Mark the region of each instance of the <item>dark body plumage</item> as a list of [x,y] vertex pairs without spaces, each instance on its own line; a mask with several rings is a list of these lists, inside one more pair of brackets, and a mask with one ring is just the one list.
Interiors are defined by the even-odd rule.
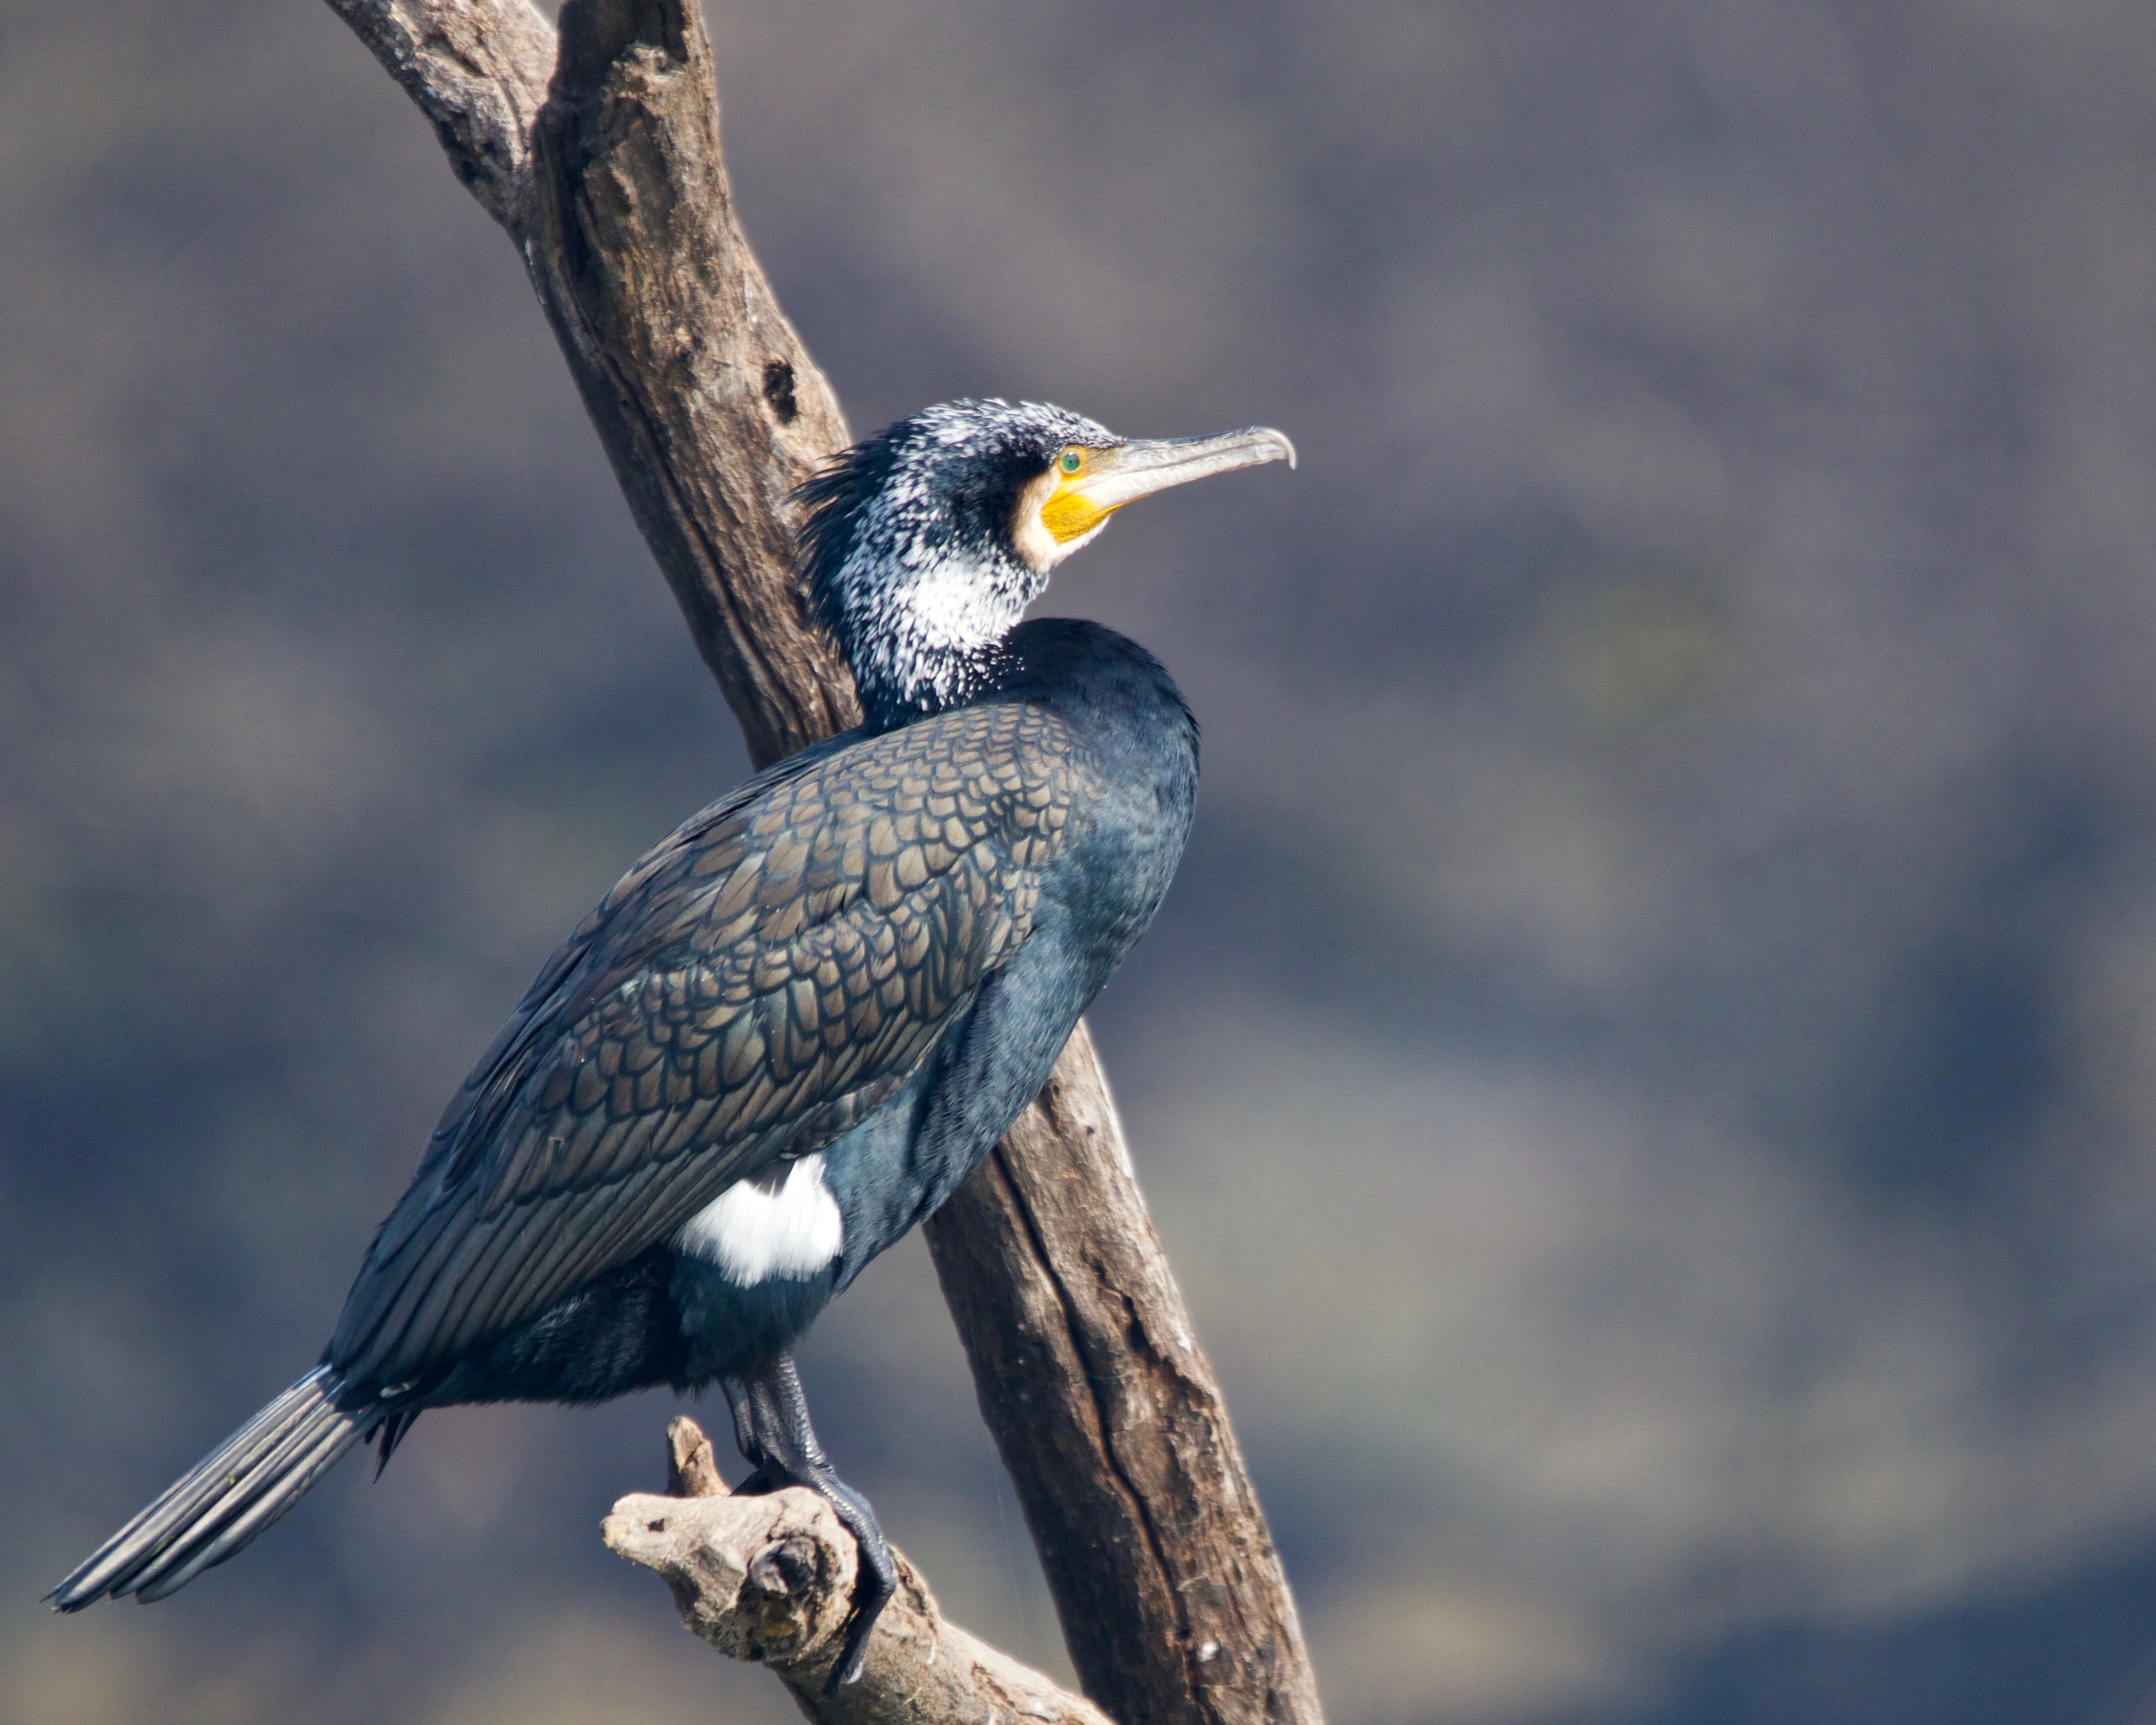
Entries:
[[[555,957],[448,1112],[411,1190],[384,1224],[355,1286],[326,1358],[346,1381],[399,1387],[398,1405],[506,1399],[596,1401],[662,1382],[684,1387],[743,1373],[789,1343],[864,1265],[947,1197],[1044,1081],[1073,1022],[1152,915],[1180,852],[1195,792],[1195,728],[1166,673],[1137,645],[1093,624],[1044,620],[1013,632],[1008,678],[976,701],[875,737],[850,733],[793,757],[691,821],[639,863]],[[824,1270],[738,1286],[708,1260],[670,1250],[671,1237],[728,1186],[816,1151],[842,1224],[841,1250]],[[670,1301],[689,1322],[651,1324]]]
[[[808,573],[857,666],[870,723],[783,762],[692,819],[639,861],[553,957],[444,1113],[408,1190],[376,1235],[321,1364],[134,1521],[55,1590],[62,1609],[131,1592],[159,1598],[245,1545],[353,1444],[374,1439],[383,1461],[426,1408],[501,1399],[592,1403],[655,1385],[725,1387],[757,1486],[806,1483],[825,1493],[864,1543],[864,1594],[834,1681],[853,1668],[889,1582],[889,1563],[868,1506],[832,1474],[808,1426],[788,1351],[829,1299],[957,1188],[1042,1084],[1075,1021],[1152,917],[1184,845],[1197,781],[1197,726],[1167,672],[1142,648],[1096,624],[1052,619],[1009,626],[1046,578],[994,542],[993,526],[1068,444],[1111,448],[1106,433],[1057,410],[968,403],[922,415],[862,447],[824,485]],[[842,602],[864,584],[893,583],[878,603],[905,606],[907,556],[935,581],[1016,583],[980,637],[937,646],[935,604],[918,601],[927,644],[876,669]],[[939,489],[989,525],[987,570],[950,534],[928,555],[919,532],[872,546],[880,506],[934,513]],[[963,412],[1011,436],[958,447],[947,416]],[[911,465],[892,460],[891,441],[927,426],[937,440]]]

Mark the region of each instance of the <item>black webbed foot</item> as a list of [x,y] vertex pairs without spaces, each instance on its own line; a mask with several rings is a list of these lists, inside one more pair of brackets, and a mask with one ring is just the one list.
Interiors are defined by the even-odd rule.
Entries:
[[744,1495],[760,1495],[792,1485],[805,1486],[824,1497],[858,1543],[859,1568],[839,1656],[824,1687],[827,1697],[860,1676],[867,1643],[880,1613],[896,1590],[897,1577],[891,1551],[867,1499],[838,1477],[824,1455],[810,1424],[803,1391],[790,1354],[781,1354],[771,1367],[754,1378],[721,1379],[732,1411],[738,1447],[754,1471],[738,1489]]

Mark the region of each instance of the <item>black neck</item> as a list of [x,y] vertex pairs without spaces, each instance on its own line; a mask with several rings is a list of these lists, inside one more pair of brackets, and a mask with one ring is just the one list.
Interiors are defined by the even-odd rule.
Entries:
[[854,661],[855,685],[865,727],[873,733],[889,731],[936,713],[969,704],[997,690],[1014,669],[1012,655],[1002,640],[963,648],[917,652],[895,666],[869,655]]

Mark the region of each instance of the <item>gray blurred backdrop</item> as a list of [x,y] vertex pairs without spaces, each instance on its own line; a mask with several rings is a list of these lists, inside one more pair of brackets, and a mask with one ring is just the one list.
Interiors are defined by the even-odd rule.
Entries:
[[[740,204],[778,288],[862,430],[962,393],[1052,398],[1135,435],[1281,425],[1304,460],[1147,502],[1063,572],[1048,603],[1137,634],[1176,670],[1207,728],[1200,824],[1165,911],[1094,1017],[1147,1186],[1282,1538],[1336,1725],[2156,1721],[2156,13],[2142,0],[1365,0],[1331,4],[726,0],[711,13]],[[449,1092],[557,939],[643,847],[743,773],[739,741],[634,533],[508,245],[449,177],[428,128],[321,5],[4,3],[0,29],[0,1716],[9,1721],[781,1722],[778,1691],[692,1643],[655,1582],[604,1554],[594,1527],[617,1493],[654,1484],[670,1402],[430,1414],[380,1484],[352,1462],[258,1546],[167,1604],[52,1620],[37,1596],[114,1525],[316,1357],[359,1253]],[[1055,1624],[918,1242],[908,1242],[822,1325],[806,1363],[825,1437],[962,1622],[1060,1670]]]

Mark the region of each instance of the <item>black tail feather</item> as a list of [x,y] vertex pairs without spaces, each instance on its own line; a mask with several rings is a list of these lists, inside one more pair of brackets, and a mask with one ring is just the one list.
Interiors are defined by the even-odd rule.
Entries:
[[380,1417],[372,1408],[357,1414],[338,1404],[343,1382],[326,1365],[310,1373],[280,1396],[105,1543],[48,1596],[59,1611],[78,1610],[101,1599],[136,1594],[145,1601],[162,1598],[244,1548],[292,1506],[347,1450],[367,1436]]
[[377,1446],[377,1457],[373,1476],[379,1479],[389,1460],[423,1409],[418,1407],[408,1406],[401,1409],[393,1409],[385,1415],[373,1436]]

